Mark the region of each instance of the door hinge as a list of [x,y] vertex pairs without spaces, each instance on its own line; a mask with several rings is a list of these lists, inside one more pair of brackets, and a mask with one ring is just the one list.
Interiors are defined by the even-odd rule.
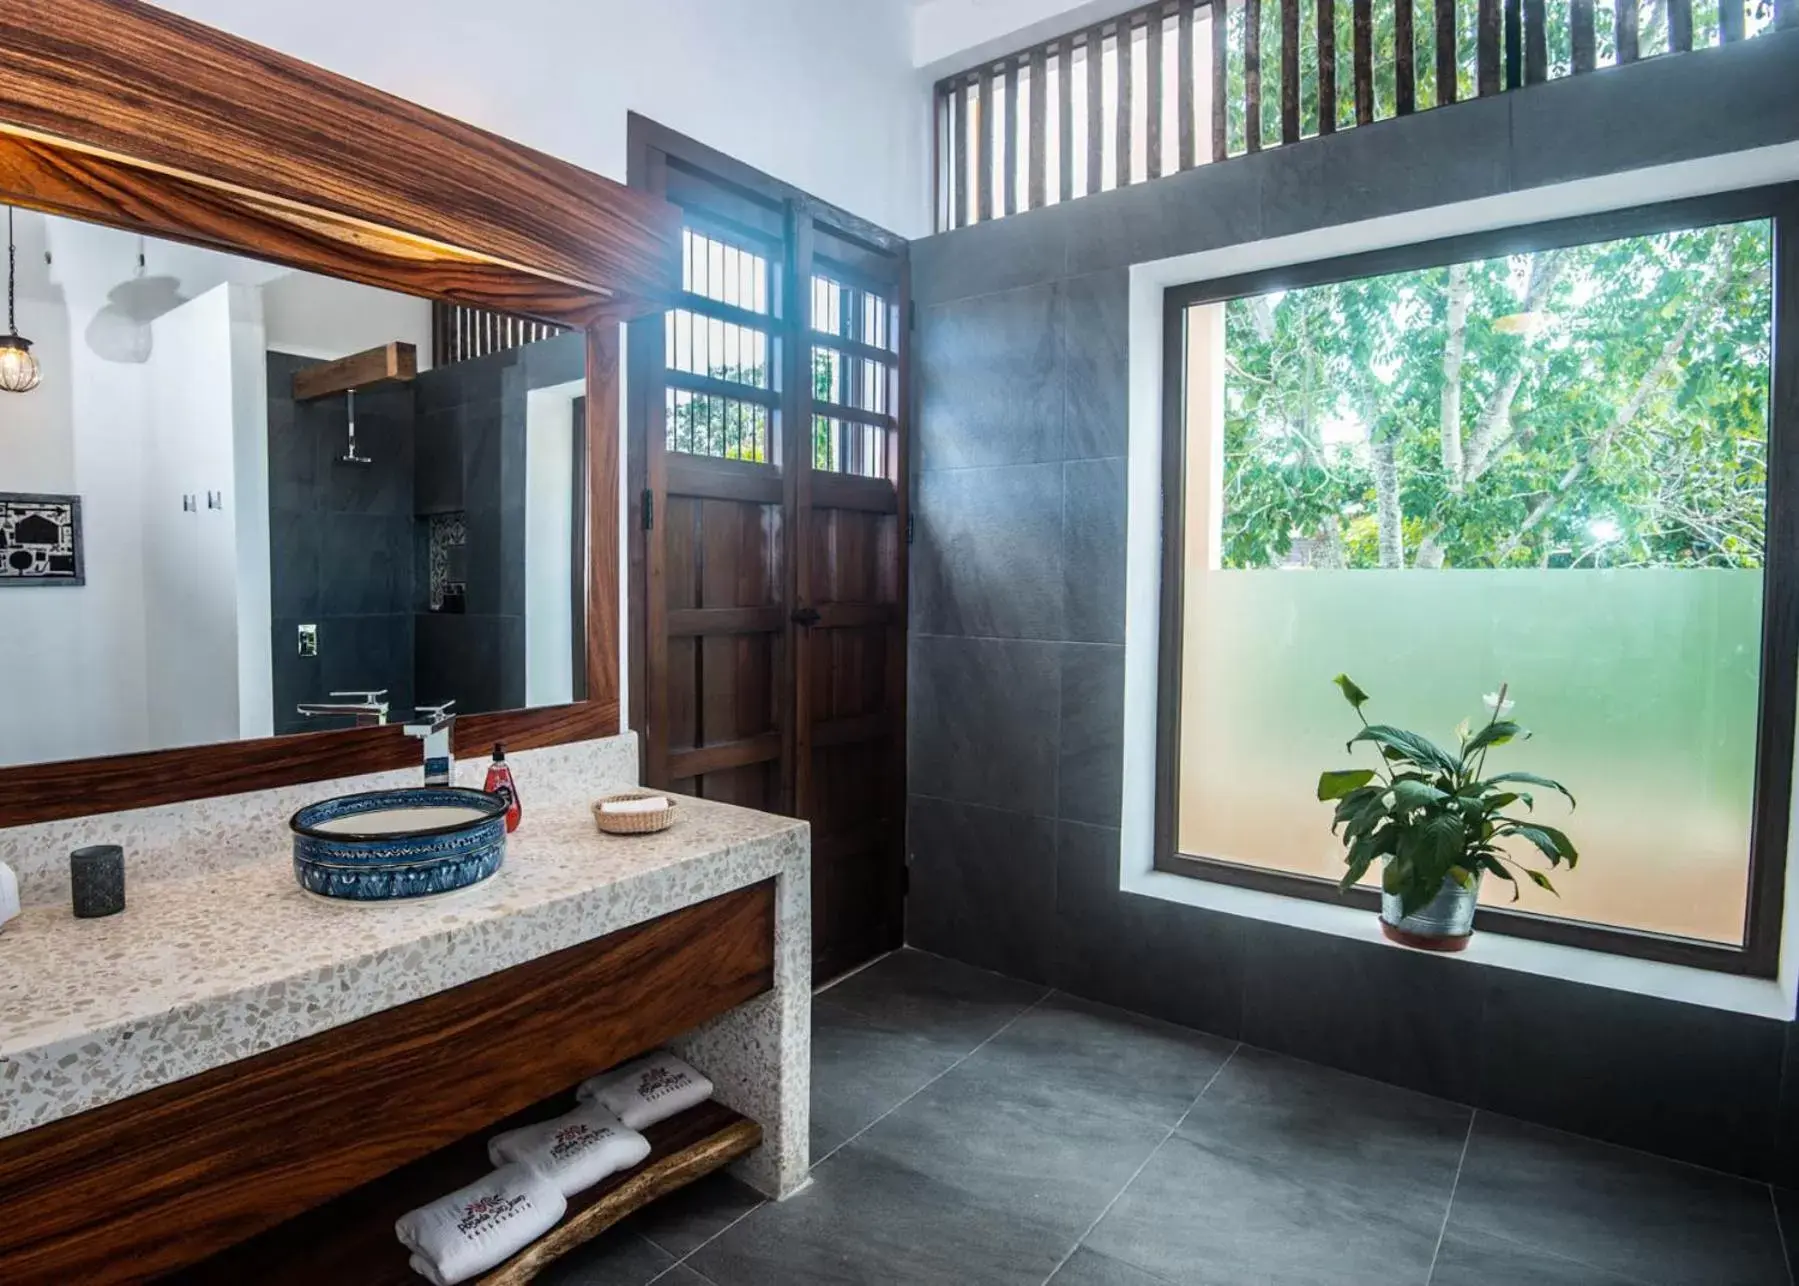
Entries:
[[916,531],[915,514],[909,511],[907,515],[905,527],[905,543],[909,546],[914,543]]
[[646,488],[642,493],[641,502],[641,522],[643,530],[649,531],[654,529],[654,494],[652,490]]

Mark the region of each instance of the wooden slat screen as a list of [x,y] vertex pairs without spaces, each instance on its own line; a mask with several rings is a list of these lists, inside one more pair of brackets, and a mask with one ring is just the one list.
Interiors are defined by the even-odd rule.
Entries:
[[1244,0],[1244,28],[1245,32],[1243,60],[1245,87],[1245,151],[1252,153],[1260,150],[1261,143],[1262,99],[1261,73],[1261,28],[1260,0]]
[[[1799,25],[1799,0],[1615,0],[1599,15],[1594,0],[1259,0],[1157,0],[1144,6],[958,73],[936,86],[937,224],[945,230],[1066,201],[1358,125],[1667,53],[1752,38],[1765,30]],[[1339,92],[1339,39],[1349,42],[1346,95]],[[1347,6],[1347,31],[1340,34],[1339,17]]]
[[1395,16],[1395,64],[1396,110],[1398,115],[1410,115],[1416,108],[1415,32],[1412,0],[1394,0]]
[[566,327],[523,317],[513,316],[441,301],[432,301],[432,361],[434,366],[443,366],[517,348],[562,334]]
[[1324,136],[1335,132],[1337,114],[1335,4],[1334,0],[1317,0],[1316,22],[1318,70],[1319,133]]

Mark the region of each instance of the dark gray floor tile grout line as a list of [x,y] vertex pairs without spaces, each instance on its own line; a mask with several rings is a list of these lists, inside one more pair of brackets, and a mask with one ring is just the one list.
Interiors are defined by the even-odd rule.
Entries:
[[[811,1168],[815,1168],[936,1082],[960,1065],[1057,992],[1052,988],[1046,988],[1041,995],[943,1071],[926,1082],[867,1125],[820,1157],[811,1160]],[[712,1235],[693,1247],[684,1255],[680,1256],[652,1282],[652,1286],[683,1266],[707,1282],[713,1281],[690,1262],[701,1250],[725,1235],[769,1203],[766,1198],[751,1206]],[[896,952],[890,952],[831,981],[814,993],[814,998],[854,976]],[[652,1240],[651,1244],[655,1244],[667,1253],[673,1253]],[[994,973],[989,970],[978,970],[984,973]],[[994,974],[998,978],[1006,975]]]
[[1774,1216],[1776,1230],[1779,1237],[1790,1281],[1799,1282],[1799,1271],[1795,1270],[1792,1247],[1788,1243],[1785,1224],[1779,1205],[1778,1196],[1774,1185],[1769,1183],[1769,1197]]
[[1038,997],[948,1067],[931,1078],[855,1133],[810,1163],[814,1171],[825,1162],[949,1074],[1057,993],[1054,988],[1045,988]]
[[[651,1286],[683,1267],[711,1282],[696,1266],[687,1262],[701,1250],[729,1232],[769,1202],[767,1198],[762,1198],[731,1220],[717,1231],[694,1246],[684,1254],[675,1256],[674,1261],[651,1281]],[[644,1240],[668,1254],[675,1255],[673,1251],[645,1235]]]
[[1426,1286],[1434,1279],[1435,1271],[1452,1213],[1456,1193],[1466,1160],[1473,1134],[1477,1110],[1470,1108],[1468,1126],[1447,1200],[1443,1219],[1426,1278]]
[[[649,1286],[656,1286],[668,1279],[673,1279],[675,1275],[684,1271],[696,1278],[712,1286],[716,1286],[714,1280],[705,1274],[697,1267],[689,1263],[684,1257],[672,1264],[650,1281]],[[730,1226],[734,1227],[743,1217],[747,1217],[747,1213],[738,1220],[734,1220]]]
[[815,987],[812,992],[812,998],[816,1000],[839,985],[855,977],[906,948],[902,947],[882,953]]
[[[1579,1258],[1546,1248],[1537,1243],[1524,1241],[1505,1232],[1496,1231],[1490,1228],[1483,1228],[1479,1230],[1482,1236],[1527,1250],[1534,1254],[1554,1260],[1560,1263],[1577,1266],[1619,1281],[1626,1281],[1642,1286],[1658,1286],[1655,1282],[1631,1275],[1616,1267],[1603,1267]],[[1434,1280],[1434,1263],[1431,1274]]]
[[1229,1053],[1188,1106],[1136,1169],[1080,1235],[1067,1253],[1045,1279],[1044,1286],[1049,1286],[1055,1277],[1082,1247],[1098,1226],[1136,1180],[1176,1134],[1242,1047],[1242,1041],[1234,1043]]

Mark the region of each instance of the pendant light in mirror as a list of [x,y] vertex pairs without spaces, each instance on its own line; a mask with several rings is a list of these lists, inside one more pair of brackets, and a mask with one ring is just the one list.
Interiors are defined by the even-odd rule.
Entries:
[[16,334],[16,251],[13,232],[13,208],[8,206],[8,278],[7,283],[8,333],[0,337],[0,391],[24,393],[36,388],[42,378],[39,363],[31,351],[31,342]]

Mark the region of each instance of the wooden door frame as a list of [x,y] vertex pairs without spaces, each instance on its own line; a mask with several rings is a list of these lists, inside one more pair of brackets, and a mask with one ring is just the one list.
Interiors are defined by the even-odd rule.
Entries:
[[[620,730],[618,597],[619,323],[666,306],[680,282],[680,212],[667,202],[385,93],[135,0],[15,0],[0,17],[0,203],[266,260],[382,288],[584,329],[587,336],[588,579],[584,701],[535,710],[465,716],[462,736],[528,748],[610,735]],[[403,767],[417,761],[417,748],[397,726],[246,740],[199,747],[0,768],[0,828]]]

